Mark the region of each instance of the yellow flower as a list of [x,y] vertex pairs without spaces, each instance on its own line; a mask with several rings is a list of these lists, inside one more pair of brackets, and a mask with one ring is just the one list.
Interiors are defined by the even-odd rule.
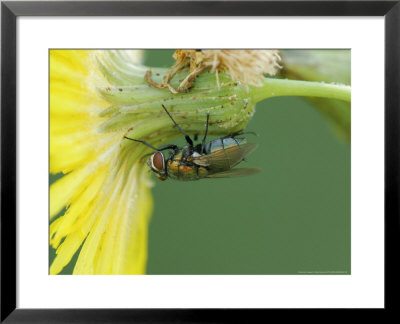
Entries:
[[[223,73],[220,77],[222,87],[217,89],[214,75],[206,73],[197,79],[196,86],[190,92],[172,96],[168,89],[155,89],[145,79],[147,68],[137,64],[138,51],[93,51],[51,50],[50,55],[50,172],[66,174],[50,187],[50,243],[56,250],[56,257],[50,268],[50,274],[57,274],[68,264],[75,253],[82,246],[73,274],[145,274],[147,252],[147,228],[152,209],[151,184],[147,167],[141,157],[152,150],[140,143],[124,140],[124,136],[146,140],[156,147],[181,135],[163,110],[161,103],[170,108],[176,120],[191,134],[203,132],[207,112],[211,112],[209,134],[223,135],[243,129],[253,114],[254,108],[245,88]],[[166,69],[153,69],[160,78],[167,73]],[[62,217],[55,218],[66,206],[66,212]],[[179,74],[172,83],[179,82]]]
[[[256,102],[270,97],[282,95],[305,95],[350,100],[350,88],[311,82],[262,78],[264,73],[274,74],[278,66],[279,57],[276,51],[204,51],[202,59],[206,64],[206,68],[197,66],[192,70],[184,59],[177,70],[152,69],[153,77],[149,77],[149,69],[139,64],[142,51],[115,50],[97,51],[75,50],[50,50],[50,172],[65,174],[50,187],[50,243],[56,250],[56,256],[50,267],[50,274],[58,274],[69,263],[76,252],[81,248],[73,273],[78,274],[145,274],[147,258],[147,231],[153,205],[150,189],[152,183],[148,169],[142,158],[153,151],[148,147],[138,142],[126,140],[125,137],[143,140],[157,147],[181,135],[162,108],[164,104],[187,134],[203,134],[206,117],[209,113],[209,135],[225,136],[243,129],[254,114]],[[182,91],[177,91],[185,78],[190,86]],[[65,214],[59,216],[65,208]],[[213,72],[218,72],[218,78]]]
[[[65,206],[69,206],[65,214],[52,222],[50,228],[50,243],[57,251],[57,255],[50,268],[50,274],[57,274],[69,263],[72,257],[82,244],[82,248],[74,270],[74,274],[141,274],[145,272],[147,253],[147,228],[152,209],[152,203],[148,173],[143,171],[144,166],[137,161],[132,166],[128,163],[121,163],[121,139],[126,131],[122,129],[109,133],[97,131],[105,119],[98,114],[111,105],[96,90],[95,85],[109,83],[99,71],[96,61],[105,58],[103,52],[60,50],[51,50],[50,55],[50,172],[55,173],[62,172],[67,174],[50,187],[50,219],[52,220]],[[127,62],[134,63],[138,52],[119,53]]]

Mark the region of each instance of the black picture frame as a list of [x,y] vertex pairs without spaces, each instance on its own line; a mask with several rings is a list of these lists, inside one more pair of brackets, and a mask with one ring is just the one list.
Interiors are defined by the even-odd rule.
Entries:
[[384,16],[385,22],[385,255],[385,306],[383,310],[377,310],[381,316],[382,312],[395,311],[398,307],[395,296],[399,287],[398,271],[395,265],[398,254],[400,225],[399,216],[399,173],[400,151],[399,132],[400,116],[399,112],[400,94],[400,1],[394,1],[146,1],[141,1],[45,2],[16,2],[6,1],[1,3],[1,191],[1,322],[12,323],[86,323],[90,322],[113,323],[146,322],[235,322],[244,317],[249,319],[253,317],[266,316],[267,309],[231,309],[147,309],[16,309],[17,294],[16,289],[16,165],[16,43],[17,39],[16,20],[18,16]]

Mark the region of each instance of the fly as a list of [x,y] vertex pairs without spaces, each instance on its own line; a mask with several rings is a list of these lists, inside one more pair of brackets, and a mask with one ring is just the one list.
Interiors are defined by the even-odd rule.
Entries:
[[[176,180],[187,181],[198,180],[204,178],[224,178],[245,176],[257,173],[262,170],[253,168],[244,168],[232,169],[238,164],[249,154],[257,148],[259,144],[247,143],[246,138],[240,137],[236,137],[245,133],[241,132],[216,139],[206,143],[209,121],[209,112],[207,114],[205,134],[200,144],[195,145],[190,137],[174,120],[164,105],[161,105],[174,124],[177,129],[183,134],[188,145],[180,147],[174,144],[168,144],[157,148],[142,140],[134,139],[124,136],[124,138],[141,143],[156,151],[148,160],[147,164],[159,179],[163,181],[169,178]],[[169,149],[169,154],[168,159],[163,152]]]

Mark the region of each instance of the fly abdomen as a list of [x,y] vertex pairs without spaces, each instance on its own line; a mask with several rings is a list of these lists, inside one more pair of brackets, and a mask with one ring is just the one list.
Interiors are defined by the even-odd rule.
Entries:
[[205,152],[206,154],[210,154],[215,151],[217,150],[224,149],[234,146],[239,146],[246,143],[247,142],[245,138],[239,138],[228,137],[224,138],[219,138],[209,142],[205,145]]
[[224,159],[219,158],[218,163],[218,169],[223,170],[228,170],[234,167],[238,163],[237,159],[232,160],[231,157],[232,154],[227,154],[226,149],[233,148],[237,148],[237,153],[239,156],[241,150],[240,146],[247,142],[245,138],[225,137],[227,138],[219,138],[210,142],[206,144],[205,149],[205,153],[210,155],[210,159],[212,162],[213,158],[212,152],[221,151],[224,155]]

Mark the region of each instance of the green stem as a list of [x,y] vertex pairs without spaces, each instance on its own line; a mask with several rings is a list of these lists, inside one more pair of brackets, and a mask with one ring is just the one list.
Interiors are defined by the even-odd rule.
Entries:
[[266,78],[262,87],[252,87],[250,93],[254,101],[257,102],[271,97],[284,96],[301,96],[318,97],[343,100],[349,102],[351,101],[351,87],[343,85],[330,84],[321,82],[300,81],[294,80]]

